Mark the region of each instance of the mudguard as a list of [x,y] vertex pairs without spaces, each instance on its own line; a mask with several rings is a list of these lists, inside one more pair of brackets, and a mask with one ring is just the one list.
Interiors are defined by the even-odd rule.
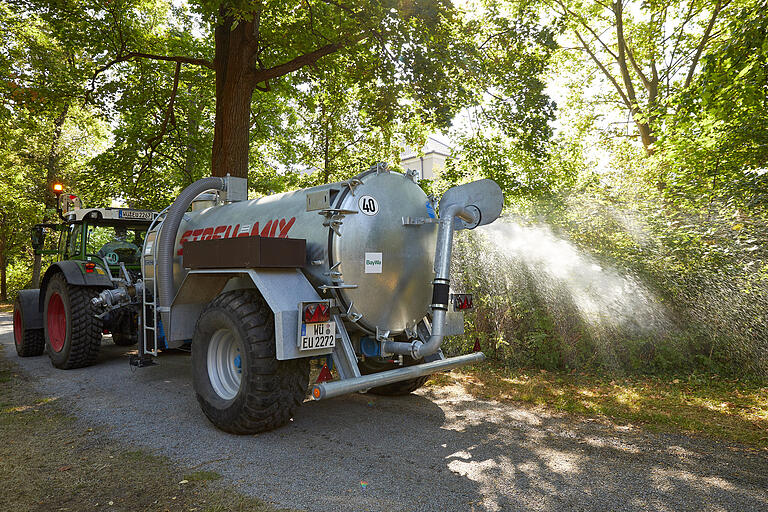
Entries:
[[25,329],[43,329],[42,310],[39,297],[40,293],[40,289],[25,289],[18,292],[17,298],[20,307]]
[[204,306],[222,292],[240,288],[257,288],[269,305],[275,316],[276,358],[282,360],[328,355],[332,352],[333,348],[323,348],[312,351],[298,351],[298,337],[299,303],[303,301],[318,301],[322,299],[299,269],[275,269],[259,268],[257,269],[216,269],[192,270],[187,274],[172,303],[168,345],[171,347],[180,346],[181,340],[192,339],[197,320]]
[[86,274],[82,269],[78,261],[72,260],[67,260],[54,263],[47,269],[41,282],[39,299],[40,309],[42,312],[46,287],[52,276],[58,272],[62,273],[67,283],[74,286],[91,286],[109,288],[113,288],[114,286],[111,280],[104,274],[100,274],[96,272]]

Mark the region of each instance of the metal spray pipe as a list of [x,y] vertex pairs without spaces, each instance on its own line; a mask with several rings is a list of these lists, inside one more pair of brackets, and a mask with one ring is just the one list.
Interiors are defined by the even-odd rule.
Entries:
[[458,218],[470,225],[478,225],[480,213],[476,208],[470,209],[465,206],[455,204],[447,207],[441,214],[438,224],[438,236],[436,244],[435,263],[435,278],[433,282],[433,296],[431,305],[432,315],[431,335],[426,343],[416,340],[411,343],[387,341],[383,342],[383,352],[408,355],[417,360],[436,353],[439,349],[445,335],[444,330],[449,302],[450,278],[450,270],[453,236]]

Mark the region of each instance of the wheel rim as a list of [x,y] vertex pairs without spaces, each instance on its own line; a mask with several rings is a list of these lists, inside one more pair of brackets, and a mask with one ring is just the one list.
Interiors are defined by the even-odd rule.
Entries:
[[47,312],[47,328],[49,341],[52,349],[56,352],[60,352],[64,347],[66,336],[66,313],[62,299],[59,294],[54,292],[51,296],[49,300]]
[[22,325],[21,314],[17,309],[14,313],[13,323],[14,333],[14,339],[17,346],[21,346],[22,342]]
[[212,388],[218,396],[226,400],[231,400],[237,395],[241,384],[242,368],[241,347],[233,332],[229,329],[219,329],[213,335],[209,345],[207,357],[207,365],[209,378]]

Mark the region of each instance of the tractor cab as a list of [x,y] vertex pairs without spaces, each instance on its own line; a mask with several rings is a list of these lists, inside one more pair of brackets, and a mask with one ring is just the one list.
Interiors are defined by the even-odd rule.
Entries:
[[66,229],[61,232],[58,252],[61,259],[76,260],[96,263],[101,269],[113,275],[119,275],[121,266],[125,266],[128,271],[139,276],[141,268],[141,251],[147,231],[156,215],[154,211],[119,208],[89,208],[73,210],[64,216]]
[[[135,278],[139,277],[141,269],[141,251],[147,231],[157,215],[155,211],[126,208],[83,208],[80,199],[73,194],[60,194],[58,204],[58,211],[64,223],[58,224],[47,223],[35,225],[32,232],[32,244],[38,254],[55,255],[57,261],[78,261],[84,273],[95,273],[110,276],[120,276],[122,266]],[[55,247],[45,243],[46,233],[58,233],[58,242]],[[86,266],[88,262],[95,264]]]

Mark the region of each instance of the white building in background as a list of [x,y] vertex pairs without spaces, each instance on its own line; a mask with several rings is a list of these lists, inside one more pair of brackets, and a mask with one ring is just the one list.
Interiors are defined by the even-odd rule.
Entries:
[[445,169],[445,163],[451,152],[451,148],[449,144],[440,140],[434,136],[429,136],[426,143],[422,149],[423,156],[417,151],[409,147],[400,155],[401,161],[400,163],[404,170],[415,170],[419,172],[419,179],[432,179]]

